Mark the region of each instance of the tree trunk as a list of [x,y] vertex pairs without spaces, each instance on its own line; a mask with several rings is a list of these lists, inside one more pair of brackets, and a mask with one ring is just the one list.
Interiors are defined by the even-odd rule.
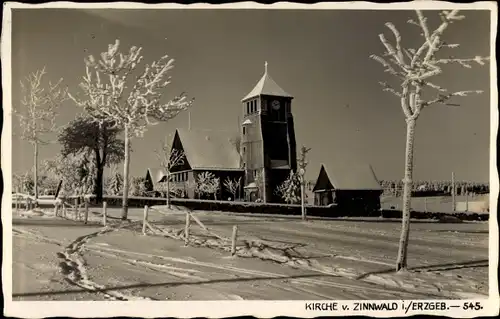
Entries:
[[103,198],[103,181],[104,169],[104,165],[103,165],[99,163],[95,163],[99,166],[97,166],[97,170],[95,178],[94,189],[93,193],[96,195],[96,203],[98,203],[102,202]]
[[104,165],[104,160],[101,160],[101,157],[99,148],[95,148],[94,150],[95,158],[94,158],[96,170],[96,174],[94,177],[94,182],[93,193],[96,197],[96,203],[98,203],[102,202],[103,194],[103,179]]
[[124,151],[125,155],[124,164],[124,173],[122,201],[122,214],[121,219],[126,221],[128,214],[128,201],[129,181],[129,177],[130,155],[130,139],[128,129],[128,127],[125,127],[125,132]]
[[35,141],[34,146],[34,189],[35,205],[38,206],[38,201],[37,203],[38,197],[38,143],[39,142]]
[[170,177],[171,175],[169,170],[167,173],[167,182],[166,180],[167,186],[167,192],[166,196],[167,202],[167,208],[171,208],[170,199]]
[[413,165],[414,143],[415,129],[416,119],[407,120],[407,133],[406,144],[405,167],[405,176],[403,182],[403,199],[402,222],[402,226],[399,247],[396,269],[396,271],[405,270],[407,269],[407,252],[409,236],[410,226],[411,196],[412,185]]

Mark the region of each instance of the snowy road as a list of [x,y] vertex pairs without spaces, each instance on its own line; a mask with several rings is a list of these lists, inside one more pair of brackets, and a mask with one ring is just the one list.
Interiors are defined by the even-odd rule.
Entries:
[[[231,257],[227,249],[227,243],[211,239],[196,224],[192,226],[192,237],[199,245],[184,246],[182,241],[164,237],[141,235],[141,223],[133,223],[121,229],[105,231],[98,225],[83,225],[79,222],[50,218],[16,218],[13,225],[14,239],[13,295],[15,300],[131,300],[142,298],[157,300],[286,299],[396,299],[449,298],[476,295],[486,295],[488,290],[488,269],[487,265],[488,243],[487,223],[472,223],[450,224],[421,222],[412,224],[411,243],[409,249],[409,265],[414,268],[405,274],[396,274],[392,272],[397,250],[400,223],[392,222],[321,220],[303,221],[287,218],[238,216],[212,212],[196,212],[196,216],[212,231],[223,237],[230,237],[233,225],[239,226],[238,257]],[[175,231],[181,230],[184,226],[183,213],[160,214],[152,210],[149,219],[155,227]],[[143,210],[131,209],[130,219],[141,220]],[[119,210],[110,209],[110,216],[119,217]],[[94,222],[100,218],[92,214]]]

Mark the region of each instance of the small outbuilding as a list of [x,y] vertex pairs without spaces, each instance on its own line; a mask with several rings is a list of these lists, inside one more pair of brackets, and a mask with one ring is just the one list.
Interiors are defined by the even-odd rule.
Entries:
[[146,179],[145,184],[146,192],[152,194],[156,197],[160,196],[161,191],[163,186],[160,184],[166,181],[166,175],[167,177],[166,171],[162,168],[148,168],[147,171],[145,179]]
[[314,197],[314,204],[320,206],[327,206],[333,204],[340,210],[345,211],[347,215],[355,216],[377,214],[380,209],[380,197],[382,193],[382,188],[371,166],[367,164],[358,164],[350,163],[343,165],[331,165],[327,166],[322,164],[317,180],[313,189]]

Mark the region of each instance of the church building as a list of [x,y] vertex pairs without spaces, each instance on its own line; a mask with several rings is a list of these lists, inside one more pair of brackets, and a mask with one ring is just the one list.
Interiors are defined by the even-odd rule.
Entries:
[[[227,179],[240,180],[241,184],[235,197],[249,201],[281,202],[281,197],[275,194],[275,190],[288,176],[291,170],[297,170],[296,142],[292,110],[292,96],[286,92],[273,80],[268,72],[266,61],[264,74],[255,86],[241,101],[243,117],[239,133],[231,134],[230,132],[177,129],[172,144],[172,148],[183,152],[185,156],[184,163],[172,168],[171,179],[174,187],[181,190],[185,197],[192,198],[203,198],[194,191],[194,183],[203,172],[209,172],[219,179],[219,190],[214,198],[226,200],[233,197],[223,184]],[[154,174],[148,173],[146,177],[152,179]]]
[[[241,101],[242,119],[239,132],[229,132],[211,130],[177,129],[171,144],[173,148],[184,153],[184,161],[171,169],[170,180],[171,192],[181,198],[257,201],[268,203],[282,203],[283,199],[276,192],[278,186],[284,182],[292,171],[297,171],[297,154],[292,106],[293,96],[282,89],[271,77],[268,71],[266,61],[264,74],[254,87]],[[338,158],[327,165],[322,165],[313,190],[315,206],[327,206],[334,205],[354,213],[363,212],[379,212],[381,188],[371,165],[349,160],[342,164]],[[164,170],[149,168],[146,176],[147,184],[151,186],[150,191],[161,189],[165,190],[166,174]],[[196,191],[197,181],[207,172],[218,179],[217,192]],[[226,181],[239,182],[237,189],[228,189]]]

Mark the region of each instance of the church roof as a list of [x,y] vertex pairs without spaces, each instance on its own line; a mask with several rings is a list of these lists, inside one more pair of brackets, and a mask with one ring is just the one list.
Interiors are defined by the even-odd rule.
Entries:
[[147,169],[151,178],[151,181],[153,185],[153,189],[156,190],[158,189],[158,183],[163,182],[166,176],[166,172],[164,168],[149,168]]
[[241,158],[239,153],[235,144],[235,139],[236,135],[229,132],[196,130],[177,129],[177,133],[182,145],[187,161],[192,169],[221,170],[237,170],[241,169],[240,162]]
[[282,89],[271,77],[267,71],[267,62],[266,67],[264,75],[262,77],[250,93],[247,94],[242,100],[242,102],[251,98],[256,97],[262,95],[267,95],[294,98]]
[[[344,162],[346,163],[332,163],[327,166],[327,165],[322,164],[322,170],[324,170],[333,188],[339,190],[382,190],[381,186],[375,174],[371,165],[364,163],[357,163],[349,162],[351,163]],[[319,186],[317,181],[315,189]]]

